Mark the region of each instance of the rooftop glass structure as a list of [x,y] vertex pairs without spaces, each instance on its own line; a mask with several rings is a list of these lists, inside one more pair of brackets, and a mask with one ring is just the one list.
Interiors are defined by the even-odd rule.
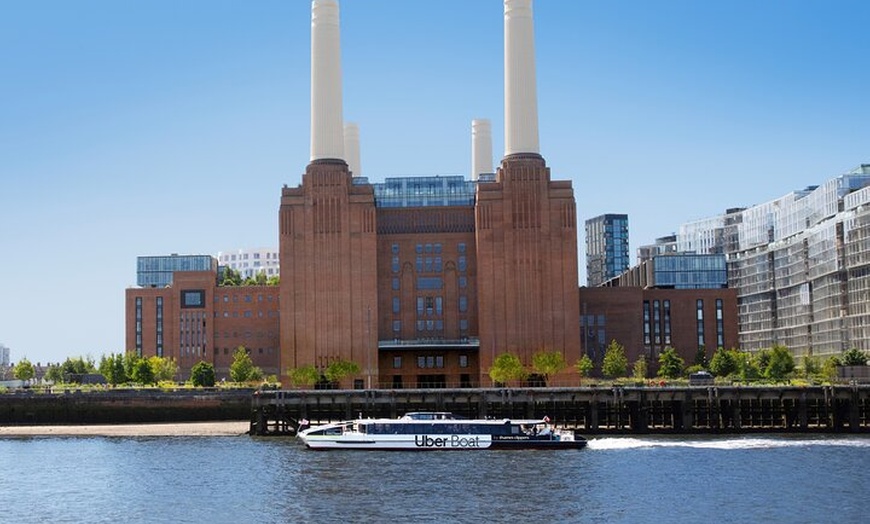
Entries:
[[143,287],[165,287],[171,285],[173,280],[173,273],[177,271],[217,271],[218,260],[210,255],[181,255],[173,254],[166,256],[143,256],[137,257],[137,285]]
[[728,288],[726,261],[725,254],[677,254],[672,255],[657,256],[653,258],[654,285],[658,288],[694,289]]
[[376,207],[383,208],[463,206],[470,207],[474,205],[475,193],[475,185],[473,181],[466,180],[460,175],[428,176],[387,178],[385,182],[372,184],[374,191]]

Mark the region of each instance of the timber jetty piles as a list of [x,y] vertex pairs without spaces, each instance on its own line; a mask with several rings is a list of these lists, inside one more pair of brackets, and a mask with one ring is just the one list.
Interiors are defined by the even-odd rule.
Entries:
[[870,433],[870,385],[842,386],[746,386],[510,388],[411,389],[288,391],[257,391],[253,396],[250,434],[255,435],[294,435],[301,419],[314,424],[352,419],[358,417],[393,418],[412,411],[448,411],[468,418],[538,418],[547,416],[559,426],[574,428],[590,435],[613,434],[678,434],[771,432],[820,433]]

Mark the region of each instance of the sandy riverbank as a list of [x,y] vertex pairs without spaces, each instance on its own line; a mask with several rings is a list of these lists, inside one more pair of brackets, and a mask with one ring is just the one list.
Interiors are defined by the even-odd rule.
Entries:
[[249,421],[216,421],[214,422],[200,422],[149,424],[87,425],[20,426],[0,426],[0,438],[15,436],[108,436],[112,437],[169,436],[237,436],[246,434],[250,426]]

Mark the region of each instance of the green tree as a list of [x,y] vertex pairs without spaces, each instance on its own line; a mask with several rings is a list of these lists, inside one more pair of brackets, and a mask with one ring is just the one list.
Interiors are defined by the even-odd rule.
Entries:
[[574,364],[582,383],[582,378],[588,377],[591,372],[594,368],[594,364],[590,357],[586,353]]
[[826,380],[831,383],[835,382],[838,377],[838,369],[841,364],[840,359],[836,356],[830,356],[824,361],[821,372],[822,378]]
[[148,362],[152,370],[155,382],[161,382],[174,381],[178,371],[178,366],[174,360],[168,357],[161,357],[153,356],[148,358]]
[[323,373],[323,374],[330,383],[339,384],[341,380],[349,376],[358,374],[360,371],[360,366],[354,362],[341,359],[337,359],[328,364]]
[[494,383],[504,384],[512,380],[522,380],[526,378],[528,374],[522,363],[517,355],[510,353],[502,353],[495,358],[491,367],[488,373]]
[[696,352],[695,356],[694,365],[699,366],[704,369],[706,369],[709,363],[707,358],[705,346],[699,346]]
[[222,279],[219,286],[240,286],[243,284],[243,280],[241,274],[237,271],[229,267],[223,269]]
[[81,375],[97,372],[93,359],[89,357],[85,358],[81,357],[68,357],[61,366],[61,372],[64,378],[64,380],[73,383],[81,383]]
[[133,371],[130,378],[131,378],[133,382],[143,385],[152,385],[156,382],[153,370],[148,359],[142,358],[137,360],[133,368]]
[[563,371],[567,366],[561,351],[541,351],[533,355],[532,362],[532,367],[535,372],[541,376],[546,384],[552,376],[556,375]]
[[720,347],[714,354],[710,362],[709,370],[714,376],[725,377],[736,374],[740,368],[739,362],[740,356],[739,352],[734,349],[726,350]]
[[754,355],[748,352],[738,352],[737,360],[739,368],[738,372],[741,380],[748,381],[755,380],[761,377],[763,369],[760,364],[762,364],[766,367],[769,356],[765,354],[763,350]]
[[822,371],[822,365],[818,357],[816,357],[809,355],[805,355],[802,360],[802,364],[801,368],[803,378],[810,379],[819,375]]
[[659,356],[659,365],[658,376],[670,379],[675,379],[681,377],[684,371],[684,361],[673,347],[667,346],[661,353]]
[[288,370],[289,377],[293,385],[299,387],[307,387],[309,388],[315,385],[320,378],[320,374],[314,365],[309,365],[311,364]]
[[271,286],[276,286],[280,285],[280,276],[276,275],[268,278],[267,281],[266,285]]
[[45,380],[50,381],[56,384],[63,383],[64,379],[61,366],[56,364],[49,366],[44,377]]
[[32,380],[35,376],[35,369],[32,363],[27,358],[23,358],[13,367],[13,375],[15,379],[25,381]]
[[628,362],[625,352],[625,348],[614,339],[611,342],[606,349],[602,365],[602,372],[606,377],[615,378],[625,376],[627,370]]
[[861,351],[856,348],[852,348],[844,352],[841,357],[840,360],[844,366],[862,366],[867,365],[868,356],[865,352]]
[[191,368],[191,372],[190,381],[193,386],[198,387],[213,387],[215,384],[215,371],[213,365],[204,361],[200,361]]
[[109,384],[114,385],[122,384],[129,381],[124,365],[124,356],[121,354],[111,354],[102,357],[99,365],[98,370],[106,379]]
[[786,379],[795,370],[795,363],[794,358],[790,351],[784,346],[780,345],[776,345],[769,351],[767,364],[763,369],[764,376],[769,379],[778,381]]
[[250,379],[254,366],[253,362],[247,350],[244,346],[238,346],[233,354],[233,362],[230,366],[230,380],[237,383],[247,382]]
[[640,355],[633,365],[633,377],[637,380],[644,380],[647,376],[648,370],[648,366],[646,358],[644,355]]

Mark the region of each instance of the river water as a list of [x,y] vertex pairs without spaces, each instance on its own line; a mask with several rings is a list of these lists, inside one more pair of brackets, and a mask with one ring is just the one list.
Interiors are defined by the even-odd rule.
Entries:
[[307,451],[291,439],[258,439],[247,437],[174,437],[170,438],[90,437],[41,437],[0,439],[0,522],[21,523],[66,522],[280,523],[291,522],[626,522],[713,522],[854,523],[870,521],[870,436],[812,436],[593,438],[588,448],[580,451],[473,451],[439,452]]

